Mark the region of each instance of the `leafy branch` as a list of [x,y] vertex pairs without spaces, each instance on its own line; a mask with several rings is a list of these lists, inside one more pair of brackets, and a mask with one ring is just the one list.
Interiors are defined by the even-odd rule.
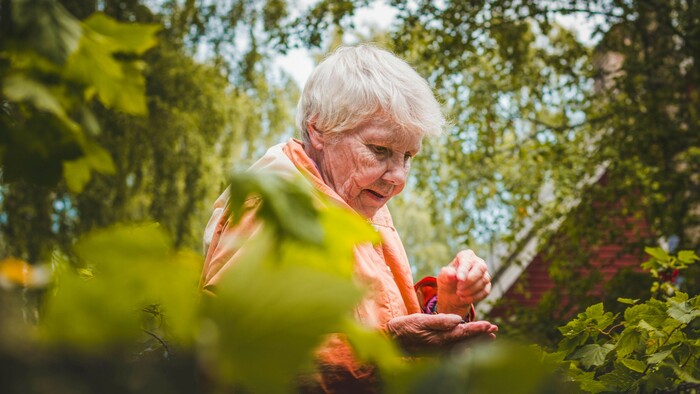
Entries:
[[[698,382],[698,372],[690,362],[696,355],[691,350],[687,356],[682,349],[693,349],[700,336],[697,331],[684,332],[685,328],[700,316],[700,298],[696,296],[692,298],[674,288],[673,295],[653,293],[657,298],[653,297],[642,303],[628,299],[618,299],[624,303],[631,304],[624,312],[623,317],[616,323],[618,316],[605,311],[602,304],[593,305],[560,329],[564,337],[558,348],[562,358],[561,367],[565,376],[578,383],[583,391],[594,392],[606,392],[628,391],[637,386],[652,390],[664,389],[671,382],[675,385]],[[651,259],[641,265],[653,276],[658,277],[659,272],[671,267],[681,271],[698,259],[692,251],[681,251],[675,257],[659,248],[646,248]],[[627,376],[631,373],[635,374],[635,382],[632,387],[622,379],[612,377]],[[661,380],[652,377],[658,374],[671,375]],[[621,327],[625,327],[620,334],[614,332]],[[650,347],[649,340],[654,341]]]

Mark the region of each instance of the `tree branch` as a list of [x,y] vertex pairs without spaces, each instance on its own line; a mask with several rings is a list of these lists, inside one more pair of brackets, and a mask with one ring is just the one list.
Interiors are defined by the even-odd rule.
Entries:
[[627,20],[624,15],[617,15],[610,12],[601,11],[597,11],[589,9],[572,7],[573,8],[567,8],[549,9],[545,11],[548,13],[560,13],[565,15],[568,14],[574,14],[581,13],[589,15],[599,15],[611,18],[615,18],[619,21]]
[[164,348],[166,352],[166,358],[170,356],[172,353],[166,341],[154,333],[145,329],[142,329],[142,331],[149,335],[158,341]]

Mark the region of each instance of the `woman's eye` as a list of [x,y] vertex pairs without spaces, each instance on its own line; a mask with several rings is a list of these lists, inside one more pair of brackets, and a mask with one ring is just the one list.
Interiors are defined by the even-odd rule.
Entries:
[[380,154],[385,154],[390,151],[389,150],[388,148],[381,146],[374,145],[370,145],[371,150],[375,153]]

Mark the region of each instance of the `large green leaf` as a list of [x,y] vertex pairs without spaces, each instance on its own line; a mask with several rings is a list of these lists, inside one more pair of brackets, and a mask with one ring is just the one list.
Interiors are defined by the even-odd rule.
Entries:
[[615,346],[611,344],[600,345],[598,344],[590,344],[582,347],[572,355],[572,359],[580,359],[582,364],[585,368],[589,368],[593,366],[599,366],[603,364],[607,355]]
[[79,21],[65,10],[56,0],[15,0],[9,6],[13,13],[13,19],[17,24],[28,36],[29,45],[42,55],[59,64],[64,63],[70,54],[74,52],[78,46],[82,31]]
[[[284,243],[279,252],[284,256],[282,261],[295,261],[300,256],[306,256],[297,263],[320,270],[333,272],[343,277],[350,277],[353,272],[353,265],[345,263],[337,264],[329,264],[328,256],[347,256],[348,250],[352,250],[358,243],[378,242],[380,238],[378,233],[363,220],[358,220],[357,214],[348,210],[337,208],[329,208],[320,211],[318,221],[322,227],[324,236],[321,244],[317,245],[298,242]],[[299,226],[297,231],[303,231],[304,227]],[[319,253],[308,253],[314,249]]]
[[311,186],[303,178],[287,179],[274,174],[259,172],[253,173],[239,173],[231,175],[230,197],[227,208],[235,222],[240,219],[245,205],[245,201],[249,198],[260,198],[261,202],[257,208],[256,216],[267,223],[279,237],[287,237],[309,244],[322,244],[324,237],[324,227],[317,221],[318,215],[317,209],[313,204]]
[[[598,382],[602,384],[605,392],[633,392],[638,382],[639,374],[626,368],[621,368],[617,367],[609,373],[604,374],[594,379]],[[634,362],[635,360],[631,360],[634,367],[638,367]]]
[[697,256],[694,251],[690,250],[682,250],[684,251],[679,251],[678,256],[678,260],[683,263],[688,264],[690,264],[696,261],[700,261],[700,257]]
[[665,349],[667,350],[660,351],[650,355],[646,362],[649,364],[656,364],[664,360],[670,356],[673,351],[673,349]]
[[663,262],[667,261],[670,257],[666,251],[659,247],[645,247],[644,250],[645,252],[658,260],[662,261]]
[[155,35],[161,28],[159,25],[151,24],[127,23],[121,23],[109,17],[102,13],[94,13],[82,23],[103,37],[111,38],[110,45],[113,45],[114,52],[141,54],[156,45],[157,41]]
[[623,316],[629,325],[633,325],[643,320],[654,326],[660,327],[667,318],[666,308],[665,304],[660,301],[652,299],[644,303],[632,306],[626,309]]
[[406,393],[418,385],[421,380],[428,379],[430,374],[434,374],[439,366],[438,361],[430,358],[405,358],[394,342],[387,337],[385,333],[362,326],[354,320],[347,319],[343,327],[343,332],[352,346],[358,360],[369,363],[378,367],[382,384],[382,392],[391,393]]
[[683,302],[676,302],[673,300],[669,300],[668,315],[677,321],[684,324],[688,324],[696,318],[700,316],[700,309],[692,307],[687,301]]
[[643,373],[646,369],[647,364],[642,361],[634,359],[621,359],[620,361],[623,365],[631,370],[636,372]]
[[596,379],[594,371],[588,372],[583,371],[574,363],[568,364],[568,369],[565,371],[568,377],[578,383],[583,391],[593,393],[597,393],[601,392],[606,391],[607,387],[604,383]]
[[8,98],[15,101],[29,101],[38,109],[47,111],[59,117],[65,117],[65,111],[60,103],[49,90],[45,85],[21,75],[10,75],[3,79],[2,84],[4,95]]
[[[319,346],[326,335],[339,332],[348,327],[346,321],[361,295],[353,279],[354,249],[357,244],[378,241],[378,234],[356,213],[323,201],[323,196],[312,197],[311,188],[303,178],[287,179],[264,173],[246,173],[232,176],[231,195],[228,206],[234,221],[242,215],[246,199],[256,198],[255,217],[264,223],[261,230],[241,245],[234,263],[215,286],[216,298],[208,301],[206,309],[215,331],[221,333],[207,343],[207,352],[216,362],[216,370],[225,383],[241,385],[254,392],[289,392],[296,375],[312,367],[313,350]],[[375,337],[369,334],[358,342],[363,355],[367,349],[362,342]],[[380,360],[390,364],[393,356],[388,355]],[[319,210],[315,207],[316,203],[325,207]]]
[[306,181],[300,178],[290,181],[273,175],[255,173],[232,177],[230,208],[236,217],[242,213],[237,208],[252,194],[258,196],[257,219],[264,222],[262,229],[243,244],[237,254],[237,260],[215,286],[216,297],[207,303],[207,314],[219,335],[208,343],[207,351],[216,361],[216,369],[223,381],[236,385],[241,385],[254,392],[288,392],[297,374],[312,367],[314,349],[319,346],[326,335],[341,332],[348,317],[362,295],[353,280],[354,248],[358,243],[373,242],[379,238],[376,232],[357,214],[329,203],[318,212]]
[[[78,48],[67,61],[65,72],[67,78],[81,82],[93,88],[91,92],[95,93],[100,100],[105,106],[123,111],[132,114],[145,114],[147,110],[144,93],[145,83],[142,74],[144,64],[140,61],[119,59],[114,56],[120,53],[143,51],[155,44],[155,33],[159,29],[156,25],[125,24],[119,23],[104,15],[99,15],[85,22],[83,35]],[[108,34],[121,33],[123,37],[119,35],[104,35],[102,30]],[[138,35],[143,35],[138,41],[133,38]],[[95,26],[100,30],[94,30],[89,26]]]
[[616,352],[619,358],[626,357],[637,349],[642,342],[642,334],[637,330],[633,327],[629,327],[624,329],[619,338],[616,347]]
[[142,226],[118,226],[93,232],[80,240],[75,247],[77,253],[89,274],[80,276],[70,266],[57,270],[56,289],[46,300],[40,329],[43,337],[53,343],[87,352],[98,352],[123,346],[127,349],[133,347],[136,338],[143,335],[141,323],[143,316],[140,311],[150,305],[162,305],[164,312],[163,330],[178,339],[180,344],[186,344],[192,340],[198,298],[197,285],[199,258],[193,255],[176,253],[172,250],[170,241],[157,225]]
[[[325,335],[339,331],[343,320],[360,298],[360,293],[350,277],[343,277],[334,269],[323,270],[300,263],[310,254],[320,253],[311,249],[305,255],[285,256],[296,261],[276,261],[280,257],[273,253],[275,240],[269,229],[259,233],[257,237],[247,242],[240,260],[229,270],[216,286],[217,296],[209,301],[207,306],[208,316],[215,324],[219,339],[208,349],[216,360],[216,368],[225,382],[242,384],[253,392],[283,392],[291,389],[295,375],[305,366],[311,365],[313,349],[319,345]],[[349,264],[353,258],[346,256],[327,256],[328,264]]]
[[473,344],[466,351],[460,352],[456,351],[448,357],[438,366],[429,371],[429,375],[407,392],[420,393],[507,393],[522,394],[544,392],[568,392],[565,388],[560,386],[559,379],[553,374],[554,365],[543,362],[540,350],[531,346],[501,340],[497,341]]
[[85,185],[88,183],[91,177],[91,170],[86,158],[80,158],[80,159],[63,162],[63,175],[69,190],[76,193],[80,193]]
[[692,368],[692,366],[686,366],[686,368],[682,368],[675,362],[663,362],[662,365],[667,366],[672,368],[676,375],[682,382],[696,384],[700,384],[700,377],[694,376],[693,372],[698,376],[698,372],[697,368]]
[[84,155],[78,159],[63,162],[63,166],[64,178],[69,189],[76,193],[80,193],[91,178],[92,170],[104,174],[113,174],[115,170],[114,164],[109,153],[105,149],[94,143],[86,143],[84,146]]

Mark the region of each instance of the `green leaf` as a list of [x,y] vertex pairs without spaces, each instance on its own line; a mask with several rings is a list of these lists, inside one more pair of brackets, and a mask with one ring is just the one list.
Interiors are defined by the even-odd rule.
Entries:
[[[459,352],[455,350],[435,372],[430,373],[428,377],[412,387],[400,392],[429,393],[460,393],[464,392],[483,393],[507,393],[520,394],[542,392],[549,391],[543,387],[551,388],[556,385],[557,379],[554,375],[555,364],[543,362],[540,350],[532,346],[523,345],[504,341],[495,341],[490,343],[480,344],[472,344],[467,351]],[[506,374],[510,379],[503,379]]]
[[597,303],[586,308],[585,313],[585,315],[589,318],[599,318],[603,316],[604,312],[604,307],[603,303]]
[[[229,385],[242,385],[252,392],[276,392],[286,390],[296,375],[311,366],[313,351],[328,334],[341,332],[345,322],[362,295],[353,278],[354,249],[357,244],[378,239],[376,232],[357,214],[331,204],[318,211],[314,203],[324,204],[322,198],[313,201],[310,187],[303,178],[287,179],[264,173],[247,173],[233,175],[228,208],[234,218],[242,216],[244,201],[254,195],[261,199],[256,212],[257,219],[264,221],[264,226],[238,251],[236,263],[223,275],[215,289],[217,297],[207,304],[207,313],[216,332],[226,332],[208,345],[206,352],[216,360],[218,375]],[[387,351],[393,346],[372,333],[350,329],[354,339],[359,341],[359,350],[364,357],[378,356],[368,348],[377,346]],[[393,368],[401,365],[401,359],[385,354],[386,358],[375,359],[384,366]],[[336,342],[344,338],[334,336]],[[280,336],[280,327],[285,330]]]
[[694,251],[690,250],[683,250],[678,253],[678,260],[686,264],[690,264],[696,261],[700,260],[700,257],[697,256]]
[[671,363],[667,362],[663,362],[661,365],[667,366],[673,369],[676,375],[682,382],[696,384],[700,384],[700,378],[693,375],[685,369],[679,367],[675,362]]
[[3,90],[4,95],[10,99],[17,102],[28,102],[38,109],[52,114],[71,130],[75,132],[79,132],[80,128],[77,124],[67,116],[60,99],[45,85],[35,80],[20,74],[8,75],[2,82]]
[[329,254],[339,253],[353,248],[360,243],[371,243],[375,244],[380,242],[380,235],[365,220],[359,217],[356,213],[340,207],[329,206],[328,208],[322,210],[320,219],[327,237],[325,243],[326,247],[330,248]]
[[633,325],[643,320],[654,326],[661,326],[668,316],[666,310],[667,308],[665,303],[654,299],[650,299],[644,303],[632,306],[627,308],[624,313],[625,321],[626,319],[628,325]]
[[[90,20],[93,25],[102,26],[103,22],[111,25],[104,29],[109,32],[119,31],[125,36],[112,36],[104,35],[85,24],[84,33],[78,48],[68,59],[65,70],[65,76],[70,79],[78,81],[92,87],[100,100],[105,106],[123,111],[131,114],[142,115],[148,113],[144,96],[145,84],[142,73],[145,63],[138,61],[119,60],[113,55],[131,49],[142,49],[152,44],[157,27],[134,24],[123,24],[115,21],[107,22],[110,18],[103,15]],[[135,42],[133,37],[138,34],[147,34]]]
[[640,299],[635,299],[625,298],[619,297],[621,298],[617,298],[617,301],[622,303],[632,305],[636,304],[639,300]]
[[67,12],[56,0],[15,0],[12,4],[13,19],[21,30],[27,34],[30,46],[42,55],[56,63],[63,64],[71,53],[76,50],[82,33],[79,21]]
[[689,300],[689,298],[688,294],[681,291],[675,291],[673,297],[672,297],[667,300],[673,302],[678,303],[683,303]]
[[607,390],[607,386],[603,383],[597,380],[594,372],[584,372],[579,369],[572,364],[567,372],[570,377],[579,384],[582,390],[591,393],[599,393]]
[[640,320],[637,325],[640,328],[646,331],[656,332],[657,330],[657,328],[650,325],[650,324],[643,320]]
[[37,108],[51,113],[60,118],[65,117],[65,112],[62,106],[46,86],[34,80],[18,74],[14,74],[6,77],[3,81],[3,93],[10,99],[14,101],[29,101]]
[[582,364],[585,368],[589,368],[592,366],[599,366],[603,364],[607,355],[615,346],[608,344],[602,346],[598,344],[590,344],[582,347],[573,354],[572,357],[574,359],[580,359]]
[[379,235],[366,221],[358,217],[356,213],[334,206],[329,206],[318,213],[320,222],[326,235],[321,245],[310,245],[304,242],[284,242],[280,250],[283,257],[281,261],[295,261],[293,256],[306,256],[303,260],[296,263],[315,268],[323,271],[335,273],[343,277],[350,278],[354,271],[354,261],[346,259],[342,261],[338,257],[334,264],[329,264],[328,256],[347,256],[347,252],[360,243],[379,242]]
[[619,358],[625,357],[635,351],[642,341],[642,334],[632,327],[628,327],[622,332],[618,340],[616,348],[616,352]]
[[558,346],[558,350],[568,355],[586,342],[590,336],[589,332],[582,331],[577,335],[573,335],[565,338],[559,342]]
[[649,364],[656,364],[666,359],[672,353],[673,349],[666,349],[668,350],[661,351],[650,355],[646,362]]
[[119,52],[139,54],[143,53],[157,44],[156,34],[162,27],[155,24],[121,23],[103,13],[98,13],[93,14],[82,23],[102,36],[110,38],[115,46],[115,52]]
[[[280,257],[273,252],[275,239],[269,229],[263,229],[257,236],[247,242],[240,259],[221,279],[216,288],[217,296],[207,304],[207,314],[220,334],[217,341],[209,344],[206,350],[216,361],[217,371],[224,382],[242,384],[252,392],[280,392],[291,386],[295,375],[304,367],[311,364],[313,351],[327,334],[339,331],[342,322],[359,300],[361,294],[350,277],[345,278],[331,272],[319,270],[302,264],[306,255],[286,256],[298,261],[275,261]],[[352,258],[352,252],[347,250],[345,256],[333,256],[344,261]],[[327,261],[335,263],[337,259],[329,257]]]
[[116,171],[114,163],[109,152],[105,149],[95,143],[86,143],[84,147],[85,154],[84,158],[86,159],[92,169],[103,174],[112,174]]
[[358,359],[367,362],[372,362],[381,369],[389,371],[396,371],[407,368],[409,368],[397,346],[383,333],[375,329],[370,329],[363,327],[353,320],[346,320],[343,325],[343,331],[353,347],[354,352]]
[[98,353],[108,349],[126,351],[133,350],[136,340],[142,336],[142,315],[140,311],[147,305],[163,305],[165,329],[184,346],[192,342],[199,296],[197,281],[201,258],[191,253],[179,253],[172,250],[170,241],[157,225],[140,226],[116,226],[91,233],[80,239],[74,248],[82,263],[90,268],[91,276],[80,275],[68,267],[57,271],[57,288],[45,301],[43,318],[40,323],[40,332],[42,337],[54,343],[88,353]]
[[677,303],[673,300],[669,300],[668,315],[672,318],[679,322],[684,324],[688,324],[700,315],[700,310],[692,307],[686,302]]
[[644,372],[646,368],[646,364],[643,362],[639,360],[633,359],[620,359],[619,361],[625,366],[631,370],[637,372],[642,373]]
[[69,161],[65,161],[62,163],[63,167],[63,175],[69,190],[75,193],[80,193],[91,178],[91,166],[85,158],[75,160]]
[[[118,109],[131,114],[145,114],[147,110],[145,105],[143,77],[135,70],[126,73],[127,63],[122,63],[113,58],[113,53],[109,51],[110,45],[103,45],[94,36],[95,34],[87,30],[78,49],[68,60],[65,70],[65,74],[67,78],[78,81],[93,88],[99,99],[106,107]],[[101,70],[99,74],[93,71],[97,69]]]
[[112,174],[115,170],[114,164],[108,152],[103,148],[93,143],[87,143],[86,148],[85,155],[79,159],[63,162],[64,177],[67,185],[70,190],[76,193],[80,193],[91,178],[91,170],[106,174]]
[[257,196],[261,199],[256,216],[273,228],[275,233],[281,237],[287,237],[307,243],[319,245],[324,241],[324,228],[318,221],[318,211],[314,206],[311,187],[306,180],[300,177],[290,180],[274,174],[257,172],[233,174],[230,178],[231,185],[229,189],[231,194],[228,202],[227,209],[235,220],[239,220],[242,215],[246,200],[252,196]]
[[629,371],[625,368],[616,367],[613,371],[599,376],[596,380],[604,385],[606,392],[633,392],[638,382],[639,375],[635,372]]
[[663,262],[668,261],[670,257],[666,251],[659,247],[645,247],[644,250],[645,252],[658,260]]

